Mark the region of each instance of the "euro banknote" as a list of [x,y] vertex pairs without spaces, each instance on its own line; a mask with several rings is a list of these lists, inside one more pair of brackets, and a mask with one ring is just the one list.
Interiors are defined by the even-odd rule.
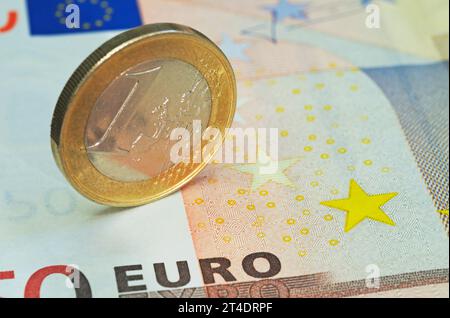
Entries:
[[[334,0],[299,1],[275,0],[218,1],[212,0],[66,1],[7,0],[0,3],[0,69],[4,78],[0,86],[0,297],[440,297],[448,297],[448,1],[402,0],[388,1]],[[261,174],[261,164],[212,164],[180,191],[155,203],[132,209],[107,208],[90,202],[71,189],[55,166],[50,150],[49,127],[54,105],[68,77],[91,51],[126,28],[166,21],[192,26],[214,40],[229,58],[236,73],[239,97],[233,128],[278,128],[278,170]],[[82,23],[80,30],[65,29],[63,8],[69,4],[79,4]]]

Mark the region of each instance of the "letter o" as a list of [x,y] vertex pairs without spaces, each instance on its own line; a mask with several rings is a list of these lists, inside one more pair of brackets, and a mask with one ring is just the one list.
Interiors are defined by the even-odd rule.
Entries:
[[261,281],[255,282],[250,288],[249,292],[250,294],[250,298],[264,298],[262,293],[262,289],[265,288],[269,287],[273,287],[277,290],[278,294],[279,295],[273,296],[275,295],[267,295],[270,296],[265,298],[289,298],[290,296],[290,292],[288,287],[282,282],[278,280],[263,280]]
[[[243,259],[242,264],[243,270],[250,276],[256,278],[269,278],[274,276],[278,274],[281,270],[281,263],[279,259],[273,254],[265,252],[258,253],[254,253],[247,256]],[[269,269],[265,272],[260,272],[256,269],[254,265],[254,261],[259,258],[263,258],[267,260],[269,264]]]

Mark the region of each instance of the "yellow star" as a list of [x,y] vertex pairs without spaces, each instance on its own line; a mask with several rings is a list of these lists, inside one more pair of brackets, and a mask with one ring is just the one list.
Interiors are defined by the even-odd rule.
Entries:
[[347,212],[347,215],[345,227],[345,232],[348,232],[366,218],[367,218],[393,226],[395,226],[395,224],[386,213],[381,210],[381,207],[394,197],[398,195],[398,193],[393,193],[374,195],[368,195],[358,184],[355,180],[351,180],[349,194],[349,198],[345,199],[335,200],[323,202],[320,204],[333,208],[339,209]]
[[279,161],[273,160],[265,154],[259,152],[258,157],[258,162],[253,164],[244,164],[231,167],[235,170],[252,175],[252,190],[256,190],[263,185],[268,182],[275,182],[286,186],[295,188],[295,184],[288,178],[286,174],[286,170],[290,168],[295,164],[300,161],[300,158],[296,158],[284,160]]

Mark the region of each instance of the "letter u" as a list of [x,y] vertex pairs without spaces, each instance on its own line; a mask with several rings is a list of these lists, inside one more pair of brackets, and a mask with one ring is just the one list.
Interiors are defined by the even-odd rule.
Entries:
[[154,268],[157,281],[161,286],[169,288],[179,288],[184,286],[189,283],[191,278],[188,263],[185,261],[180,261],[176,263],[178,271],[179,277],[178,281],[174,282],[169,281],[165,267],[165,263],[158,263],[154,264]]

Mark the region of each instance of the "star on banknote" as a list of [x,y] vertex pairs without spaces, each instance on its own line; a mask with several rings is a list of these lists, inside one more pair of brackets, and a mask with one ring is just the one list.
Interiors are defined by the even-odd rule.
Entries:
[[395,226],[394,221],[380,208],[393,198],[399,194],[395,193],[372,195],[367,194],[355,180],[351,180],[350,184],[349,197],[345,199],[334,200],[322,202],[321,204],[329,207],[339,209],[347,212],[347,215],[345,227],[345,232],[348,232],[358,225],[362,221],[367,218],[393,226]]
[[[275,182],[286,186],[296,188],[295,184],[290,180],[286,173],[286,171],[300,161],[301,158],[293,158],[279,161],[275,160],[264,154],[258,154],[259,158],[258,163],[237,165],[232,167],[234,169],[244,173],[251,174],[252,176],[252,182],[251,189],[255,190],[259,188],[265,184],[269,182]],[[263,171],[269,167],[278,167],[275,169],[267,169],[273,171]]]
[[266,6],[265,9],[271,12],[275,18],[275,20],[280,22],[287,18],[300,19],[298,20],[306,19],[307,15],[306,16],[305,5],[303,4],[290,3],[288,0],[280,0],[277,5],[270,6]]

